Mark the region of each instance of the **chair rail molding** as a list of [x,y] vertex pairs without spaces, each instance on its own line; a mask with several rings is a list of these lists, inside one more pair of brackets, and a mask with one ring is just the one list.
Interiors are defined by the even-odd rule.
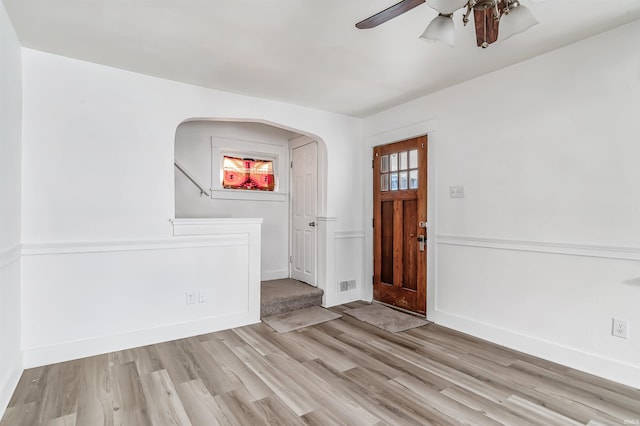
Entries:
[[366,236],[364,231],[357,230],[355,231],[336,231],[335,234],[335,239],[364,239]]
[[530,240],[522,240],[451,235],[445,235],[439,234],[436,238],[436,244],[441,245],[453,245],[507,250],[511,250],[535,252],[576,256],[582,256],[613,259],[624,260],[640,260],[640,247],[613,246],[560,242],[550,242]]
[[248,237],[246,233],[234,233],[184,239],[178,238],[146,240],[82,241],[39,243],[27,243],[22,246],[22,256],[30,256],[56,254],[91,253],[106,252],[116,252],[146,250],[161,250],[183,248],[210,247],[221,246],[247,245],[248,241]]

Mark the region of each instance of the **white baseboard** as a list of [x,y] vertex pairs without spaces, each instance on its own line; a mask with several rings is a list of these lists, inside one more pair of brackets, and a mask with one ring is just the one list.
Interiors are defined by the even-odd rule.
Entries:
[[437,324],[516,350],[578,370],[640,389],[640,370],[638,366],[603,357],[599,355],[583,351],[578,349],[506,329],[440,310],[436,310],[429,319]]
[[284,279],[289,277],[289,271],[286,269],[282,269],[280,270],[261,271],[261,281],[266,281],[280,279]]
[[260,322],[259,315],[248,311],[207,318],[197,321],[175,324],[157,328],[138,330],[117,335],[102,336],[83,340],[63,342],[57,344],[23,349],[23,360],[24,368],[30,368],[117,351],[189,337],[254,324]]
[[340,293],[334,298],[329,302],[327,302],[325,297],[323,297],[322,307],[329,308],[343,304],[354,302],[362,300],[359,289],[356,290]]

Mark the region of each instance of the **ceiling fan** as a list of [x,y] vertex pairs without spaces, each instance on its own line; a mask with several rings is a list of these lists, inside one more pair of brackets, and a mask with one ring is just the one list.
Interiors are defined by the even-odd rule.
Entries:
[[453,14],[456,10],[467,7],[463,17],[464,26],[469,22],[472,10],[475,27],[477,46],[484,48],[497,41],[500,33],[500,39],[503,40],[527,30],[538,22],[528,9],[517,0],[404,0],[356,24],[358,29],[367,29],[375,27],[412,9],[425,2],[439,13],[431,22],[419,38],[442,42],[454,46],[454,31]]

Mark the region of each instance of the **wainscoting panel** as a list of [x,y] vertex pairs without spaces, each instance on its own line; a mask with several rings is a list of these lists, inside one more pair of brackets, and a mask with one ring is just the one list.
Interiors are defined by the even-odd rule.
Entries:
[[23,346],[25,368],[221,330],[259,322],[260,239],[260,222],[256,222],[209,228],[199,226],[197,235],[178,236],[171,240],[85,244],[25,245],[23,261]]
[[[640,296],[640,265],[635,258],[635,249],[514,241],[461,237],[439,236],[437,240],[436,304],[432,319],[439,324],[518,350],[606,378],[640,388],[640,312],[637,307]],[[628,339],[612,336],[612,318],[627,320],[630,326]]]
[[372,282],[364,280],[364,263],[363,252],[365,236],[363,231],[339,231],[335,233],[335,277],[332,285],[334,293],[334,305],[341,304],[363,299],[363,293],[365,286],[370,286]]

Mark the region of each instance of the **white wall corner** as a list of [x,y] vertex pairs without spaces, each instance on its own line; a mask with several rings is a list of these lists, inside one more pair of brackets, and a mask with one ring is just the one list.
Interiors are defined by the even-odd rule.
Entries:
[[335,285],[333,285],[335,277],[335,261],[334,257],[335,249],[335,223],[338,218],[332,217],[326,217],[318,216],[318,236],[317,245],[318,249],[317,256],[317,278],[318,288],[321,288],[324,292],[322,304],[325,307],[330,307],[335,305],[336,293]]
[[4,378],[0,378],[0,419],[1,419],[10,401],[17,386],[21,376],[23,372],[22,363],[23,365],[22,359],[18,359],[14,364],[14,368],[11,369],[9,374]]
[[270,270],[262,271],[261,274],[261,281],[268,281],[272,280],[285,279],[289,277],[289,270],[287,269],[281,269],[279,270]]
[[12,247],[2,251],[0,251],[0,269],[16,261],[20,258],[22,249],[22,244],[17,244]]

